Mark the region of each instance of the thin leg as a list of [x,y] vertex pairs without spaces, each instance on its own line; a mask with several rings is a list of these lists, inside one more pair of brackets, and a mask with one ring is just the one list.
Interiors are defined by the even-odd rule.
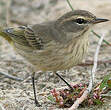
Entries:
[[34,77],[35,73],[33,73],[32,78],[32,83],[34,95],[35,100],[35,104],[38,108],[39,107],[41,106],[38,101],[36,95],[35,85],[35,81]]
[[66,84],[73,92],[73,87],[71,87],[71,85],[64,79],[56,72],[53,72]]

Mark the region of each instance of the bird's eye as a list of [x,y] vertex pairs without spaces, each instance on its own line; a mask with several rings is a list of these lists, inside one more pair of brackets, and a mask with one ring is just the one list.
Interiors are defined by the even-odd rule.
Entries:
[[76,18],[76,22],[79,24],[82,24],[88,22],[82,18],[78,18],[77,20]]

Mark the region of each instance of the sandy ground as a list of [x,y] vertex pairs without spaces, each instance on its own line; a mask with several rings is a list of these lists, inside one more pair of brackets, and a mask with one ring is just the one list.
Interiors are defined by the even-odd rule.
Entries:
[[[0,72],[4,72],[20,78],[25,80],[21,82],[12,80],[2,75],[0,75],[0,110],[63,110],[56,106],[47,99],[48,95],[50,95],[50,91],[54,88],[61,89],[62,87],[65,88],[66,86],[63,82],[56,77],[50,72],[37,74],[36,77],[37,92],[38,98],[43,107],[39,108],[35,107],[32,86],[30,74],[31,75],[30,63],[29,65],[21,56],[20,56],[14,52],[12,48],[8,43],[8,42],[1,38],[0,39]],[[0,24],[6,24],[7,21],[10,26],[17,26],[21,23],[30,24],[40,23],[46,21],[53,20],[59,17],[65,13],[71,10],[66,1],[67,0],[11,0],[11,2],[7,0],[0,0]],[[85,9],[90,11],[96,15],[96,16],[111,19],[111,0],[71,0],[72,6],[76,9]],[[78,66],[73,68],[67,72],[58,72],[71,84],[76,84],[82,82],[88,82],[89,78],[89,74],[88,74],[91,70],[92,66],[84,67],[83,67]],[[105,39],[111,42],[111,20],[110,22],[101,24],[96,26],[94,30],[99,34],[105,36]],[[111,73],[111,65],[110,63],[108,64],[104,64],[98,65],[97,71],[96,73],[95,82],[100,82],[103,78],[107,74]],[[97,45],[98,39],[98,38],[91,33],[90,36],[90,43],[89,52],[86,58],[88,60],[93,60],[94,53]],[[111,47],[109,46],[104,46],[104,42],[101,48],[99,56],[99,60],[105,61],[106,60],[111,60]],[[103,106],[94,106],[88,107],[82,108],[78,108],[81,110],[111,110],[111,100],[107,98]],[[13,22],[18,21],[18,24],[17,24]]]

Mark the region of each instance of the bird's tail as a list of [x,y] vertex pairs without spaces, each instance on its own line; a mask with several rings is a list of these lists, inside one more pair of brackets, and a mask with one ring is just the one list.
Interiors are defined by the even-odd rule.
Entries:
[[5,29],[8,29],[6,27],[0,26],[0,36],[2,37],[10,43],[12,43],[12,40],[9,35],[4,32]]

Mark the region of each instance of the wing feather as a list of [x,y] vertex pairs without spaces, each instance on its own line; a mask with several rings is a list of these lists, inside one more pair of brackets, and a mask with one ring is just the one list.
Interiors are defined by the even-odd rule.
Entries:
[[32,31],[31,27],[27,26],[20,26],[22,27],[13,28],[9,28],[4,30],[5,33],[8,34],[9,38],[10,36],[12,40],[17,43],[21,45],[22,45],[34,48],[35,49],[39,49],[39,50],[43,49],[43,44],[42,40],[39,36],[35,35],[33,29]]

